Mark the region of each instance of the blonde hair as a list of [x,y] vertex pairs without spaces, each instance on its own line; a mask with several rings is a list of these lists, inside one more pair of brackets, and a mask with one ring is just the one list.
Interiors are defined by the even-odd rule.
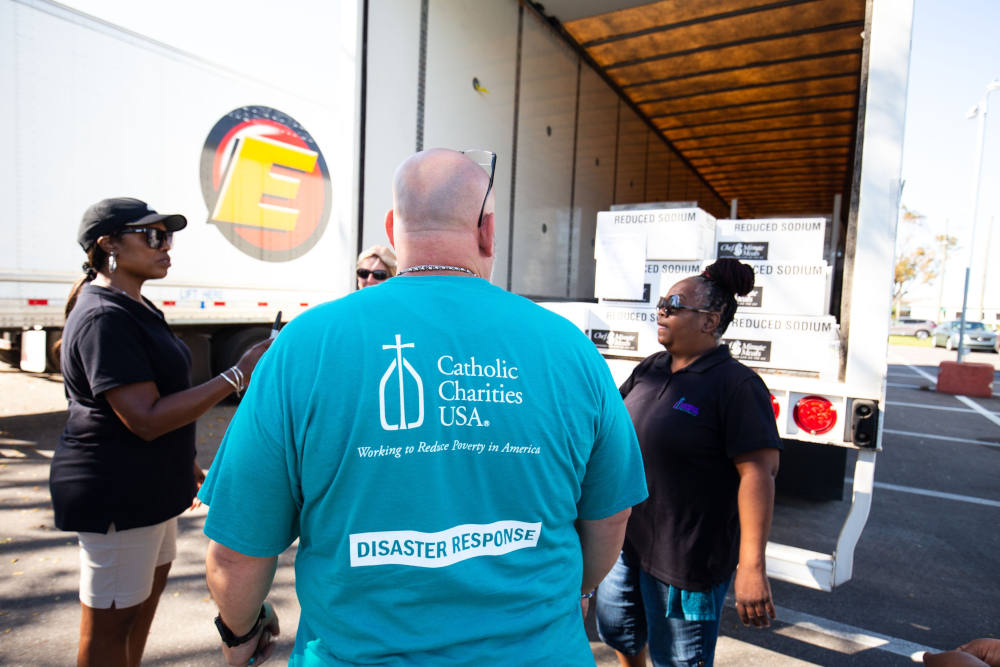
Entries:
[[371,257],[376,257],[384,263],[388,269],[389,276],[392,277],[396,275],[397,269],[397,263],[395,253],[391,247],[380,245],[374,245],[365,250],[358,256],[356,268],[360,266],[361,262]]

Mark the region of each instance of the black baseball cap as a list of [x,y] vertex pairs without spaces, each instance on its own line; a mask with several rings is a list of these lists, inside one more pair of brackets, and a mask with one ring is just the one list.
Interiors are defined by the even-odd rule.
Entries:
[[186,218],[179,214],[159,214],[144,202],[133,198],[124,197],[104,199],[88,208],[84,214],[78,230],[78,241],[85,252],[91,248],[99,237],[113,234],[129,226],[142,226],[159,222],[163,223],[167,230],[173,232],[183,229],[187,224]]

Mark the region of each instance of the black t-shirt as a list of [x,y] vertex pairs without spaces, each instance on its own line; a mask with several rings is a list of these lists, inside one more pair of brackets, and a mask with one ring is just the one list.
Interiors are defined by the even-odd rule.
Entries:
[[52,460],[49,478],[57,528],[64,530],[106,533],[112,521],[118,530],[154,525],[177,515],[189,506],[195,492],[193,465],[195,454],[195,424],[188,424],[146,443],[120,421],[103,394],[107,390],[118,386],[147,381],[155,382],[161,397],[189,388],[191,360],[188,347],[171,332],[160,311],[147,301],[147,307],[129,297],[89,283],[83,287],[65,325],[61,354],[62,368],[70,416]]
[[648,499],[633,509],[625,537],[637,554],[642,568],[659,580],[689,591],[705,591],[729,579],[738,563],[739,532],[737,501],[739,478],[732,457],[761,448],[781,448],[768,390],[757,374],[731,357],[728,347],[723,344],[676,373],[670,371],[671,356],[664,351],[643,359],[620,389],[634,424],[642,451],[649,492]]

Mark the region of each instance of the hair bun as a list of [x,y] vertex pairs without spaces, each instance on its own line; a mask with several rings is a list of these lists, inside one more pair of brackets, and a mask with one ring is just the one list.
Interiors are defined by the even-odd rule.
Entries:
[[752,267],[735,259],[729,258],[723,258],[717,260],[705,269],[703,275],[729,293],[744,296],[754,288],[755,275]]

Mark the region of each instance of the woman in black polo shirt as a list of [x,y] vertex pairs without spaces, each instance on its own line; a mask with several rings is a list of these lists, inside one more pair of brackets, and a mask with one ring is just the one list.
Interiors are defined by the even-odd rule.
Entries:
[[658,303],[658,340],[667,350],[643,359],[620,389],[636,429],[646,469],[649,498],[633,509],[620,559],[598,589],[597,622],[602,639],[617,650],[622,665],[645,665],[647,648],[654,665],[712,665],[720,621],[721,608],[735,569],[734,591],[737,612],[744,625],[767,626],[775,613],[765,569],[765,548],[773,510],[774,478],[777,472],[780,444],[768,390],[756,373],[732,358],[721,338],[736,312],[735,294],[745,295],[753,288],[754,272],[748,265],[722,258],[697,276],[678,281]]
[[198,387],[190,387],[191,352],[168,328],[162,313],[139,293],[146,280],[166,277],[169,268],[172,234],[187,225],[184,216],[158,214],[138,199],[105,199],[86,210],[78,232],[78,241],[88,255],[84,275],[74,286],[67,304],[67,317],[61,347],[61,361],[70,414],[51,464],[50,485],[57,528],[79,533],[81,549],[81,621],[78,665],[138,666],[151,623],[175,553],[176,517],[191,504],[204,475],[195,462],[195,420],[230,393],[242,391],[269,340],[255,346],[232,368]]

